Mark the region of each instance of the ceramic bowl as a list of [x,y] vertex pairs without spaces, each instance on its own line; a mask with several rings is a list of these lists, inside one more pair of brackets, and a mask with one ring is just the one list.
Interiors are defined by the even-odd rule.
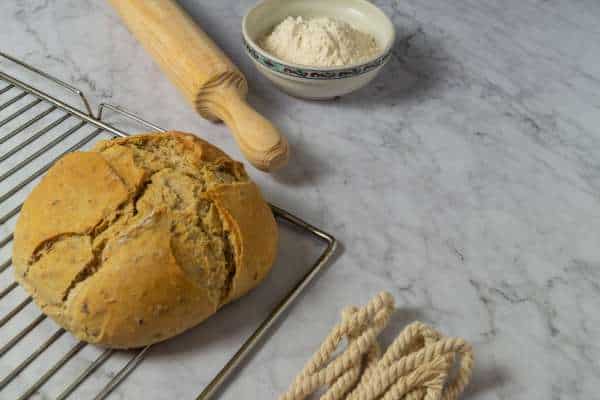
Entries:
[[[395,37],[395,30],[389,18],[378,8],[367,0],[263,0],[248,12],[243,19],[242,26],[244,44],[247,54],[254,62],[259,71],[283,91],[293,96],[309,99],[330,99],[350,93],[362,87],[374,79],[389,58]],[[362,63],[340,67],[314,67],[286,62],[273,56],[261,49],[257,42],[288,16],[317,17],[329,17],[345,21],[358,29],[372,34],[381,50],[376,56]]]

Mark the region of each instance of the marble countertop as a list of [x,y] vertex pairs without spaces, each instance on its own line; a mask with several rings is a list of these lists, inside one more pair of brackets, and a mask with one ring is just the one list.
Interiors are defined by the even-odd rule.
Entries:
[[[379,291],[387,290],[395,296],[399,310],[393,322],[394,330],[417,318],[450,335],[463,337],[474,344],[477,368],[465,399],[592,399],[600,385],[600,127],[600,5],[599,1],[521,0],[494,1],[376,0],[394,22],[398,36],[390,63],[373,83],[359,92],[333,102],[308,102],[285,96],[257,73],[241,47],[240,20],[254,0],[213,2],[190,0],[181,2],[246,74],[251,88],[250,102],[287,134],[293,153],[289,167],[271,176],[249,168],[269,200],[334,234],[342,243],[336,259],[296,302],[272,335],[222,392],[222,399],[273,398],[284,389],[336,320],[343,306],[363,303]],[[125,106],[162,126],[195,132],[240,159],[240,153],[225,126],[212,124],[197,116],[160,72],[103,1],[26,0],[0,3],[0,49],[82,88],[96,104],[105,101]],[[155,399],[193,398],[199,391],[291,281],[313,261],[319,246],[293,232],[285,232],[277,272],[246,303],[238,302],[200,328],[155,348],[144,362],[110,397],[116,399],[150,398]],[[37,396],[50,399],[53,385],[69,381],[63,375],[45,386]],[[31,382],[33,372],[22,373],[12,387]],[[84,387],[75,399],[92,395],[93,387]],[[68,364],[72,375],[82,368],[78,361]],[[83,350],[82,357],[92,357],[92,350]],[[108,365],[99,374],[111,375]]]

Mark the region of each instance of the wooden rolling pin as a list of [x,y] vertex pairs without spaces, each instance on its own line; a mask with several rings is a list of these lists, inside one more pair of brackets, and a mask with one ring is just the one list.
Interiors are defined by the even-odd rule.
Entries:
[[246,79],[240,71],[211,39],[174,0],[107,0],[116,9],[129,29],[153,57],[170,79],[180,90],[202,116],[213,121],[223,120],[230,128],[244,156],[256,167],[265,171],[271,171],[285,164],[288,158],[288,145],[286,140],[270,122],[249,106],[245,100],[248,88]]

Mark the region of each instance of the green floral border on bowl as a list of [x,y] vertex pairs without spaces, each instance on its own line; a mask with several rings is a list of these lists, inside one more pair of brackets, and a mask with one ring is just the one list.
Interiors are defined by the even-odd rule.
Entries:
[[275,72],[293,77],[306,79],[321,80],[325,80],[342,79],[352,77],[366,73],[384,64],[390,58],[391,50],[371,62],[351,68],[343,69],[338,69],[330,71],[306,68],[294,67],[280,63],[259,53],[243,38],[244,47],[250,56],[262,65]]

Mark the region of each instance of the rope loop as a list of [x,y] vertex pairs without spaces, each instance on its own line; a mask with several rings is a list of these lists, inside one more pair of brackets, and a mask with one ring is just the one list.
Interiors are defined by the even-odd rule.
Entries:
[[[445,337],[432,328],[418,321],[406,326],[382,356],[377,339],[382,330],[386,327],[394,310],[394,299],[388,292],[381,292],[364,307],[348,307],[342,311],[341,322],[335,326],[316,352],[293,382],[287,392],[280,396],[278,400],[303,400],[318,390],[325,390],[319,400],[456,400],[470,381],[474,361],[472,346],[462,339]],[[333,359],[334,353],[345,338],[347,344],[345,350]]]

